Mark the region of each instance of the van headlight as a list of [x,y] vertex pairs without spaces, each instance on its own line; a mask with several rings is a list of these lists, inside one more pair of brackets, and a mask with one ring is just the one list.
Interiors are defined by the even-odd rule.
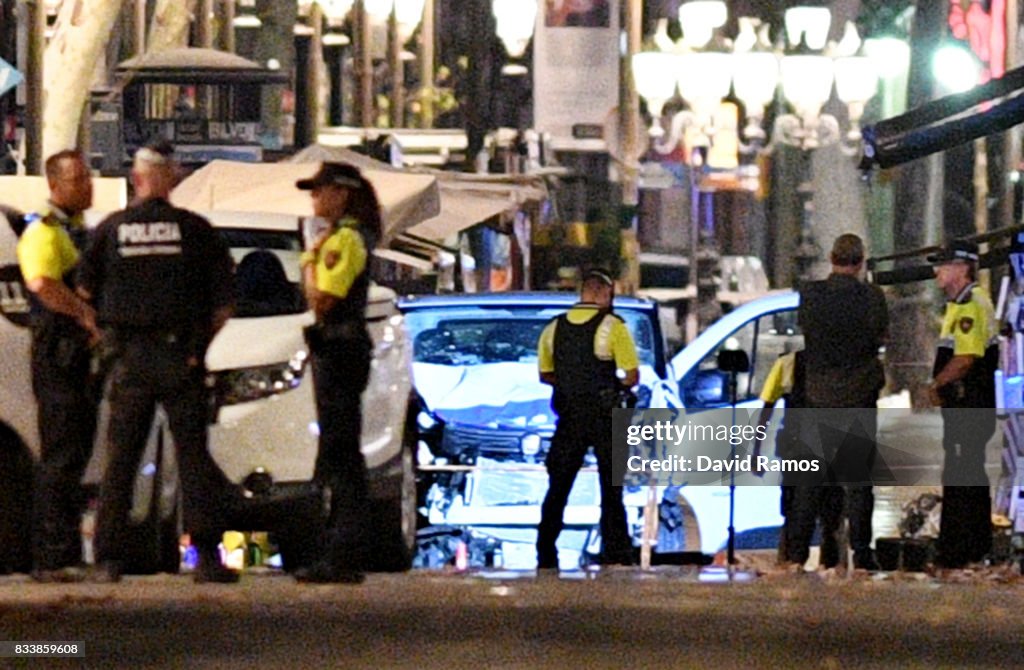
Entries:
[[524,456],[531,457],[535,456],[540,452],[542,444],[542,439],[540,435],[536,433],[527,433],[520,438],[520,448]]
[[300,385],[307,364],[308,354],[304,351],[299,351],[290,361],[268,365],[228,370],[218,372],[216,384],[218,399],[221,406],[238,404],[274,396],[292,390]]
[[417,414],[417,426],[424,432],[432,430],[439,423],[432,414],[422,410]]

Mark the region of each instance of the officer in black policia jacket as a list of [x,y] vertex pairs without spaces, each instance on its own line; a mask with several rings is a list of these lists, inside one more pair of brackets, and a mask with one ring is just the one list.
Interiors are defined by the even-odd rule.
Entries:
[[[621,490],[612,484],[612,410],[616,405],[621,391],[632,388],[638,381],[638,359],[635,345],[625,323],[610,311],[615,290],[609,273],[594,269],[585,275],[579,303],[547,325],[539,340],[538,351],[540,380],[553,386],[552,406],[559,418],[546,463],[549,476],[549,488],[543,503],[537,541],[538,569],[558,568],[556,541],[563,527],[563,515],[570,491],[589,447],[593,445],[598,464],[601,495],[602,564],[627,564],[633,563],[632,545],[628,532]],[[617,374],[618,370],[625,371],[621,379]]]
[[81,215],[92,203],[92,181],[82,153],[67,149],[47,159],[45,169],[50,192],[49,206],[46,214],[31,221],[18,241],[17,254],[22,275],[32,298],[32,361],[33,389],[37,399],[41,455],[35,483],[33,530],[34,578],[39,581],[75,581],[85,576],[81,569],[81,479],[91,455],[96,423],[97,394],[89,392],[90,343],[99,339],[94,309],[74,292],[72,278],[85,244],[86,232]]
[[227,495],[235,491],[208,453],[204,357],[209,343],[231,314],[233,264],[226,246],[204,218],[171,205],[167,199],[178,177],[170,145],[162,144],[137,151],[131,173],[137,197],[130,207],[110,216],[97,229],[84,262],[81,280],[83,292],[97,302],[100,325],[110,330],[117,354],[111,374],[110,396],[109,459],[101,487],[96,544],[101,580],[117,581],[125,552],[125,539],[136,471],[153,421],[156,404],[160,403],[166,412],[176,448],[181,480],[185,526],[200,555],[196,581],[237,582],[237,575],[220,564],[217,545],[225,528]]

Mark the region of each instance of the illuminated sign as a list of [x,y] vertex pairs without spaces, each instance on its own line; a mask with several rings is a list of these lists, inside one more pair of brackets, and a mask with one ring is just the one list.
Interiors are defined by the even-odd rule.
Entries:
[[1005,73],[1006,33],[1006,0],[990,0],[987,12],[980,0],[971,0],[965,12],[961,0],[950,0],[948,24],[954,37],[959,40],[967,41],[972,51],[982,61],[983,69],[979,83],[983,83],[992,78],[999,78]]

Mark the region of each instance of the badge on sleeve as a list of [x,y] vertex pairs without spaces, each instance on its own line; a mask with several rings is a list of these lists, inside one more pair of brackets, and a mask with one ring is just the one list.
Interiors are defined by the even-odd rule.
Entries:
[[974,324],[974,320],[969,317],[962,317],[959,322],[959,326],[963,334],[967,334],[970,332]]
[[340,254],[335,251],[331,251],[326,254],[324,261],[326,268],[330,270],[334,268],[337,264],[340,259]]

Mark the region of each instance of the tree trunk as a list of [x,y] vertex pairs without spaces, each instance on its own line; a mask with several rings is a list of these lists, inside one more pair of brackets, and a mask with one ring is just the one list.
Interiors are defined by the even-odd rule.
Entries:
[[151,23],[147,44],[147,52],[157,52],[175,48],[188,46],[189,40],[189,31],[196,0],[157,0]]
[[[291,72],[296,65],[294,28],[297,18],[297,4],[293,2],[284,2],[277,0],[257,0],[257,12],[263,23],[256,36],[251,55],[244,54],[261,64],[265,65],[271,60],[277,61],[282,72]],[[262,86],[262,106],[261,123],[264,130],[262,141],[265,148],[278,150],[295,145],[294,128],[297,102],[293,87],[282,85]]]
[[[916,405],[920,405],[919,397],[930,376],[937,332],[936,306],[930,284],[921,281],[895,287],[891,307],[891,321],[887,360],[891,391],[910,390]],[[919,247],[936,241],[942,228],[943,210],[943,154],[937,154],[900,166],[895,171],[895,197],[894,242],[897,251]],[[949,7],[944,3],[918,1],[911,36],[911,57],[908,87],[908,108],[914,108],[934,98],[933,81],[930,66],[932,49],[945,36]]]
[[75,146],[84,107],[87,101],[98,59],[105,49],[113,27],[121,11],[121,0],[72,0],[63,3],[55,28],[55,34],[46,50],[44,70],[44,91],[55,93],[46,97],[43,115],[43,157]]

